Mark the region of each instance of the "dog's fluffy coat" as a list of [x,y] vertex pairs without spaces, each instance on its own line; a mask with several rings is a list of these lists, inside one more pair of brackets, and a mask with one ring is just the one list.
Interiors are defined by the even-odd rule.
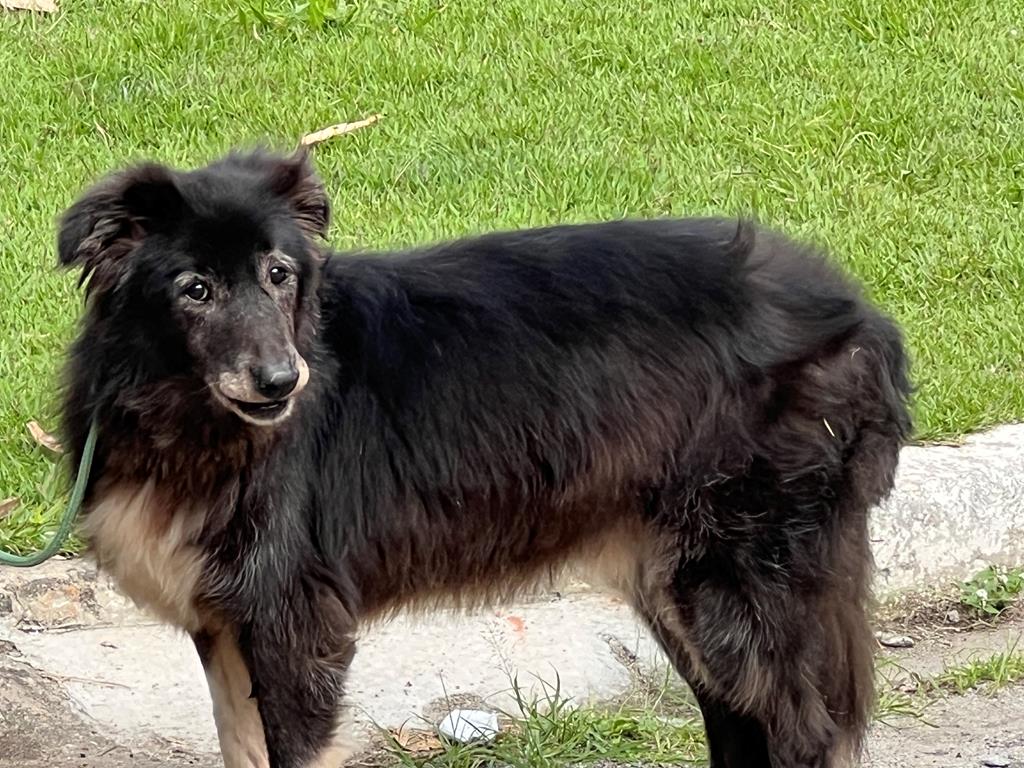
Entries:
[[[635,221],[507,232],[416,250],[374,255],[327,254],[316,243],[327,227],[327,197],[304,157],[239,154],[189,173],[142,165],[113,176],[90,190],[64,216],[59,240],[60,262],[82,267],[90,297],[81,334],[70,352],[64,428],[77,458],[94,419],[100,436],[91,478],[85,525],[100,564],[115,574],[127,592],[193,634],[212,685],[222,745],[228,765],[284,768],[329,764],[346,672],[358,623],[411,603],[463,605],[504,598],[574,559],[589,559],[626,595],[695,692],[706,720],[712,766],[832,766],[856,755],[872,703],[872,640],[865,616],[870,570],[868,510],[888,493],[908,428],[906,364],[898,331],[820,256],[770,231],[720,220]],[[275,353],[308,362],[309,383],[289,401],[287,418],[263,426],[239,417],[211,385],[213,364],[241,371],[276,338]],[[178,274],[200,274],[214,293],[200,309],[174,293]],[[289,259],[288,291],[277,294],[259,273],[270,253]],[[219,321],[235,336],[210,339],[209,327]],[[248,345],[244,364],[231,361],[235,346]]]

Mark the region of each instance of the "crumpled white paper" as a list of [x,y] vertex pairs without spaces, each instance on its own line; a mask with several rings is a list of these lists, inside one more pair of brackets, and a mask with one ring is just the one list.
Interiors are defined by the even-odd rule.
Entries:
[[448,713],[438,726],[439,733],[450,740],[464,744],[493,741],[500,730],[498,718],[495,713],[478,710],[455,709]]

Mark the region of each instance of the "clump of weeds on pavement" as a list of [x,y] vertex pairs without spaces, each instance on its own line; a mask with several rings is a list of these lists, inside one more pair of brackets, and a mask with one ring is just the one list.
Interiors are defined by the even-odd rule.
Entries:
[[962,583],[960,601],[963,606],[983,618],[994,618],[1018,604],[1024,591],[1024,568],[992,565],[977,573],[970,579]]
[[945,670],[930,681],[934,689],[949,691],[959,694],[974,690],[978,690],[986,693],[995,693],[1009,685],[1024,679],[1024,652],[1019,650],[1020,638],[1016,639],[1006,650],[989,655],[972,657],[961,663],[947,666]]
[[480,768],[505,765],[511,768],[562,768],[567,765],[584,765],[592,763],[681,765],[706,761],[703,726],[699,717],[662,715],[645,703],[625,702],[613,705],[577,705],[562,693],[558,683],[552,686],[542,683],[543,696],[528,698],[516,678],[512,686],[516,711],[504,714],[505,727],[493,742],[484,744],[458,744],[441,739],[435,749],[425,754],[415,754],[392,736],[386,748],[398,764],[412,768]]

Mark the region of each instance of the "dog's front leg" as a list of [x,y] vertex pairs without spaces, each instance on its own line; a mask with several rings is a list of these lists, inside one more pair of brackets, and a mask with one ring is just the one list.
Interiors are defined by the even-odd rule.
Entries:
[[288,597],[266,612],[259,611],[241,633],[240,644],[251,671],[253,691],[263,729],[270,768],[339,768],[352,751],[342,728],[342,702],[345,678],[355,652],[355,624],[332,591],[307,578],[299,588],[285,591]]
[[228,626],[213,630],[194,633],[193,638],[205,671],[210,690],[215,721],[223,760],[226,768],[269,768],[270,764],[262,722],[256,700],[253,696],[252,682],[248,667],[240,652],[237,632]]
[[203,664],[210,689],[217,732],[225,768],[339,768],[353,751],[352,744],[346,737],[342,715],[343,679],[356,647],[344,630],[327,639],[334,647],[334,652],[326,655],[310,653],[312,637],[276,637],[280,642],[269,642],[262,633],[252,634],[247,627],[240,639],[238,631],[226,627],[213,631],[196,633],[193,638]]

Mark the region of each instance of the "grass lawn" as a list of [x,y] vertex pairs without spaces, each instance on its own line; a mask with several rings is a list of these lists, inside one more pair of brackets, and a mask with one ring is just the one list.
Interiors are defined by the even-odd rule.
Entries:
[[237,3],[64,0],[59,16],[0,15],[0,230],[0,498],[18,496],[21,505],[0,524],[0,547],[33,547],[64,498],[59,468],[27,437],[26,420],[54,426],[55,374],[80,307],[73,277],[54,271],[54,219],[88,181],[132,159],[147,157],[184,165],[204,162],[231,146],[263,139],[285,148],[309,130],[379,112],[387,116],[377,125],[318,147],[315,156],[335,201],[334,241],[339,247],[412,243],[487,229],[629,215],[753,213],[766,222],[822,241],[870,287],[871,294],[905,326],[915,360],[920,437],[941,437],[1024,416],[1024,208],[1024,19],[1019,0],[836,0],[771,4],[752,0],[501,0],[364,0],[348,3],[335,24],[312,25],[286,1],[264,4],[279,13],[264,24],[256,12],[240,23]]

